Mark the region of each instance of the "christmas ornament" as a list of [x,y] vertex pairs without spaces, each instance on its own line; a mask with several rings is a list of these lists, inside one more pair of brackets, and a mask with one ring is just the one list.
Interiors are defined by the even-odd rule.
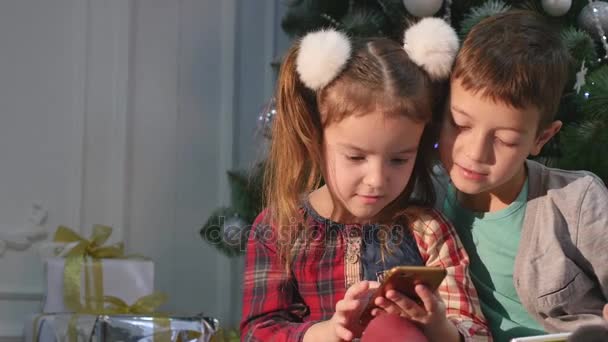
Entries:
[[578,17],[578,23],[579,27],[583,29],[593,37],[597,39],[601,39],[600,33],[596,24],[595,16],[599,21],[600,28],[606,33],[608,30],[608,2],[600,1],[589,1],[589,4],[584,7],[581,11]]
[[226,244],[230,246],[234,247],[245,246],[247,239],[247,233],[246,229],[248,224],[238,215],[234,215],[234,216],[226,218],[224,222],[223,231],[223,239]]
[[557,16],[561,16],[567,13],[570,8],[572,4],[572,0],[542,0],[542,7],[549,15],[557,17]]
[[437,12],[438,12],[441,7],[443,3],[443,0],[403,0],[404,5],[409,13],[417,17],[422,17],[433,16]]
[[276,104],[275,99],[273,96],[267,103],[263,105],[262,109],[258,115],[258,129],[262,134],[265,138],[270,138],[271,134],[271,130],[274,118],[277,112],[276,109]]
[[585,6],[579,15],[579,25],[585,29],[585,30],[599,39],[605,51],[604,60],[608,60],[608,39],[605,32],[608,31],[608,2],[589,0],[589,4]]

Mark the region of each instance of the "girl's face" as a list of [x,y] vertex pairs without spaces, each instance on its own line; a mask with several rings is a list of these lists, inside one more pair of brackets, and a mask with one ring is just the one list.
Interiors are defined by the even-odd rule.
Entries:
[[329,124],[324,130],[324,140],[325,180],[335,201],[334,206],[339,214],[334,219],[363,223],[374,219],[378,213],[401,194],[408,183],[413,170],[420,140],[425,124],[413,121],[405,117],[388,117],[379,112],[373,112],[362,116],[350,116],[339,122]]

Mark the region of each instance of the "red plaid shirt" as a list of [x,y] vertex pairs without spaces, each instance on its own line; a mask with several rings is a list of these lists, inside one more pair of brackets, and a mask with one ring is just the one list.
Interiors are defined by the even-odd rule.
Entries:
[[[346,271],[352,255],[348,256],[348,228],[340,229],[332,236],[328,236],[331,230],[324,226],[326,222],[320,222],[308,217],[306,227],[317,227],[311,242],[305,246],[299,238],[293,247],[297,252],[292,262],[290,273],[286,272],[278,257],[276,248],[276,231],[265,223],[266,212],[262,212],[255,221],[247,246],[241,331],[241,341],[301,341],[306,331],[311,325],[331,318],[335,311],[335,304],[343,298],[347,288]],[[417,219],[409,223],[425,265],[444,267],[447,271],[447,276],[438,291],[446,306],[448,319],[453,322],[467,341],[491,341],[486,324],[480,308],[477,295],[468,273],[469,259],[452,226],[436,211],[429,209],[420,212]]]

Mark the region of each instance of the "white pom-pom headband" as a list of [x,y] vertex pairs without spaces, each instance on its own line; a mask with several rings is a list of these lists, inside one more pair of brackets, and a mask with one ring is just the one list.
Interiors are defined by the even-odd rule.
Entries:
[[343,69],[351,54],[351,43],[348,37],[343,33],[333,30],[324,30],[316,32],[310,33],[305,36],[300,43],[299,51],[296,62],[296,68],[302,82],[308,87],[314,90],[321,89],[334,79]]
[[[296,62],[296,69],[302,82],[311,89],[316,91],[323,88],[340,74],[351,56],[352,48],[350,40],[344,33],[331,29],[327,29],[307,34],[301,41]],[[412,61],[424,69],[433,80],[446,78],[449,74],[459,46],[457,34],[451,26],[439,18],[428,17],[423,19],[406,30],[404,36],[404,48]]]
[[442,19],[432,17],[428,17],[423,19],[405,31],[404,36],[404,48],[413,62],[420,66],[430,75],[431,79],[438,80],[448,77],[450,73],[454,59],[458,51],[459,45],[457,34],[453,28]]

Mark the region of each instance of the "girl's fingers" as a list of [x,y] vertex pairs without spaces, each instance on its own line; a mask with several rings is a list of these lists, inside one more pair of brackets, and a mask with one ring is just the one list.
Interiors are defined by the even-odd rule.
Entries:
[[334,322],[338,324],[339,325],[346,325],[348,321],[347,317],[344,315],[342,315],[338,314],[333,317]]
[[365,281],[361,281],[349,287],[345,294],[344,299],[356,299],[367,295],[370,289],[374,289],[379,286],[379,282]]
[[377,297],[374,303],[375,304],[381,309],[385,312],[389,314],[395,314],[399,315],[402,311],[401,308],[392,301],[386,298],[382,297]]
[[342,312],[353,311],[359,308],[361,304],[362,303],[358,300],[350,299],[345,299],[338,301],[336,305],[336,312]]
[[432,313],[436,311],[439,303],[438,302],[439,299],[434,295],[434,293],[429,290],[426,286],[420,284],[415,286],[415,290],[418,295],[422,301],[423,305],[427,312]]
[[427,315],[427,310],[416,303],[416,302],[394,290],[388,290],[386,296],[386,298],[394,303],[402,310],[405,316],[414,319],[418,317],[423,317]]
[[388,313],[383,309],[378,307],[373,309],[372,308],[371,315],[375,317],[379,315],[386,314]]
[[354,338],[354,334],[349,330],[345,328],[345,327],[341,325],[337,325],[335,329],[336,329],[336,334],[339,338],[343,340],[350,341]]
[[369,283],[369,289],[377,289],[380,285],[380,283],[376,281],[368,281]]

